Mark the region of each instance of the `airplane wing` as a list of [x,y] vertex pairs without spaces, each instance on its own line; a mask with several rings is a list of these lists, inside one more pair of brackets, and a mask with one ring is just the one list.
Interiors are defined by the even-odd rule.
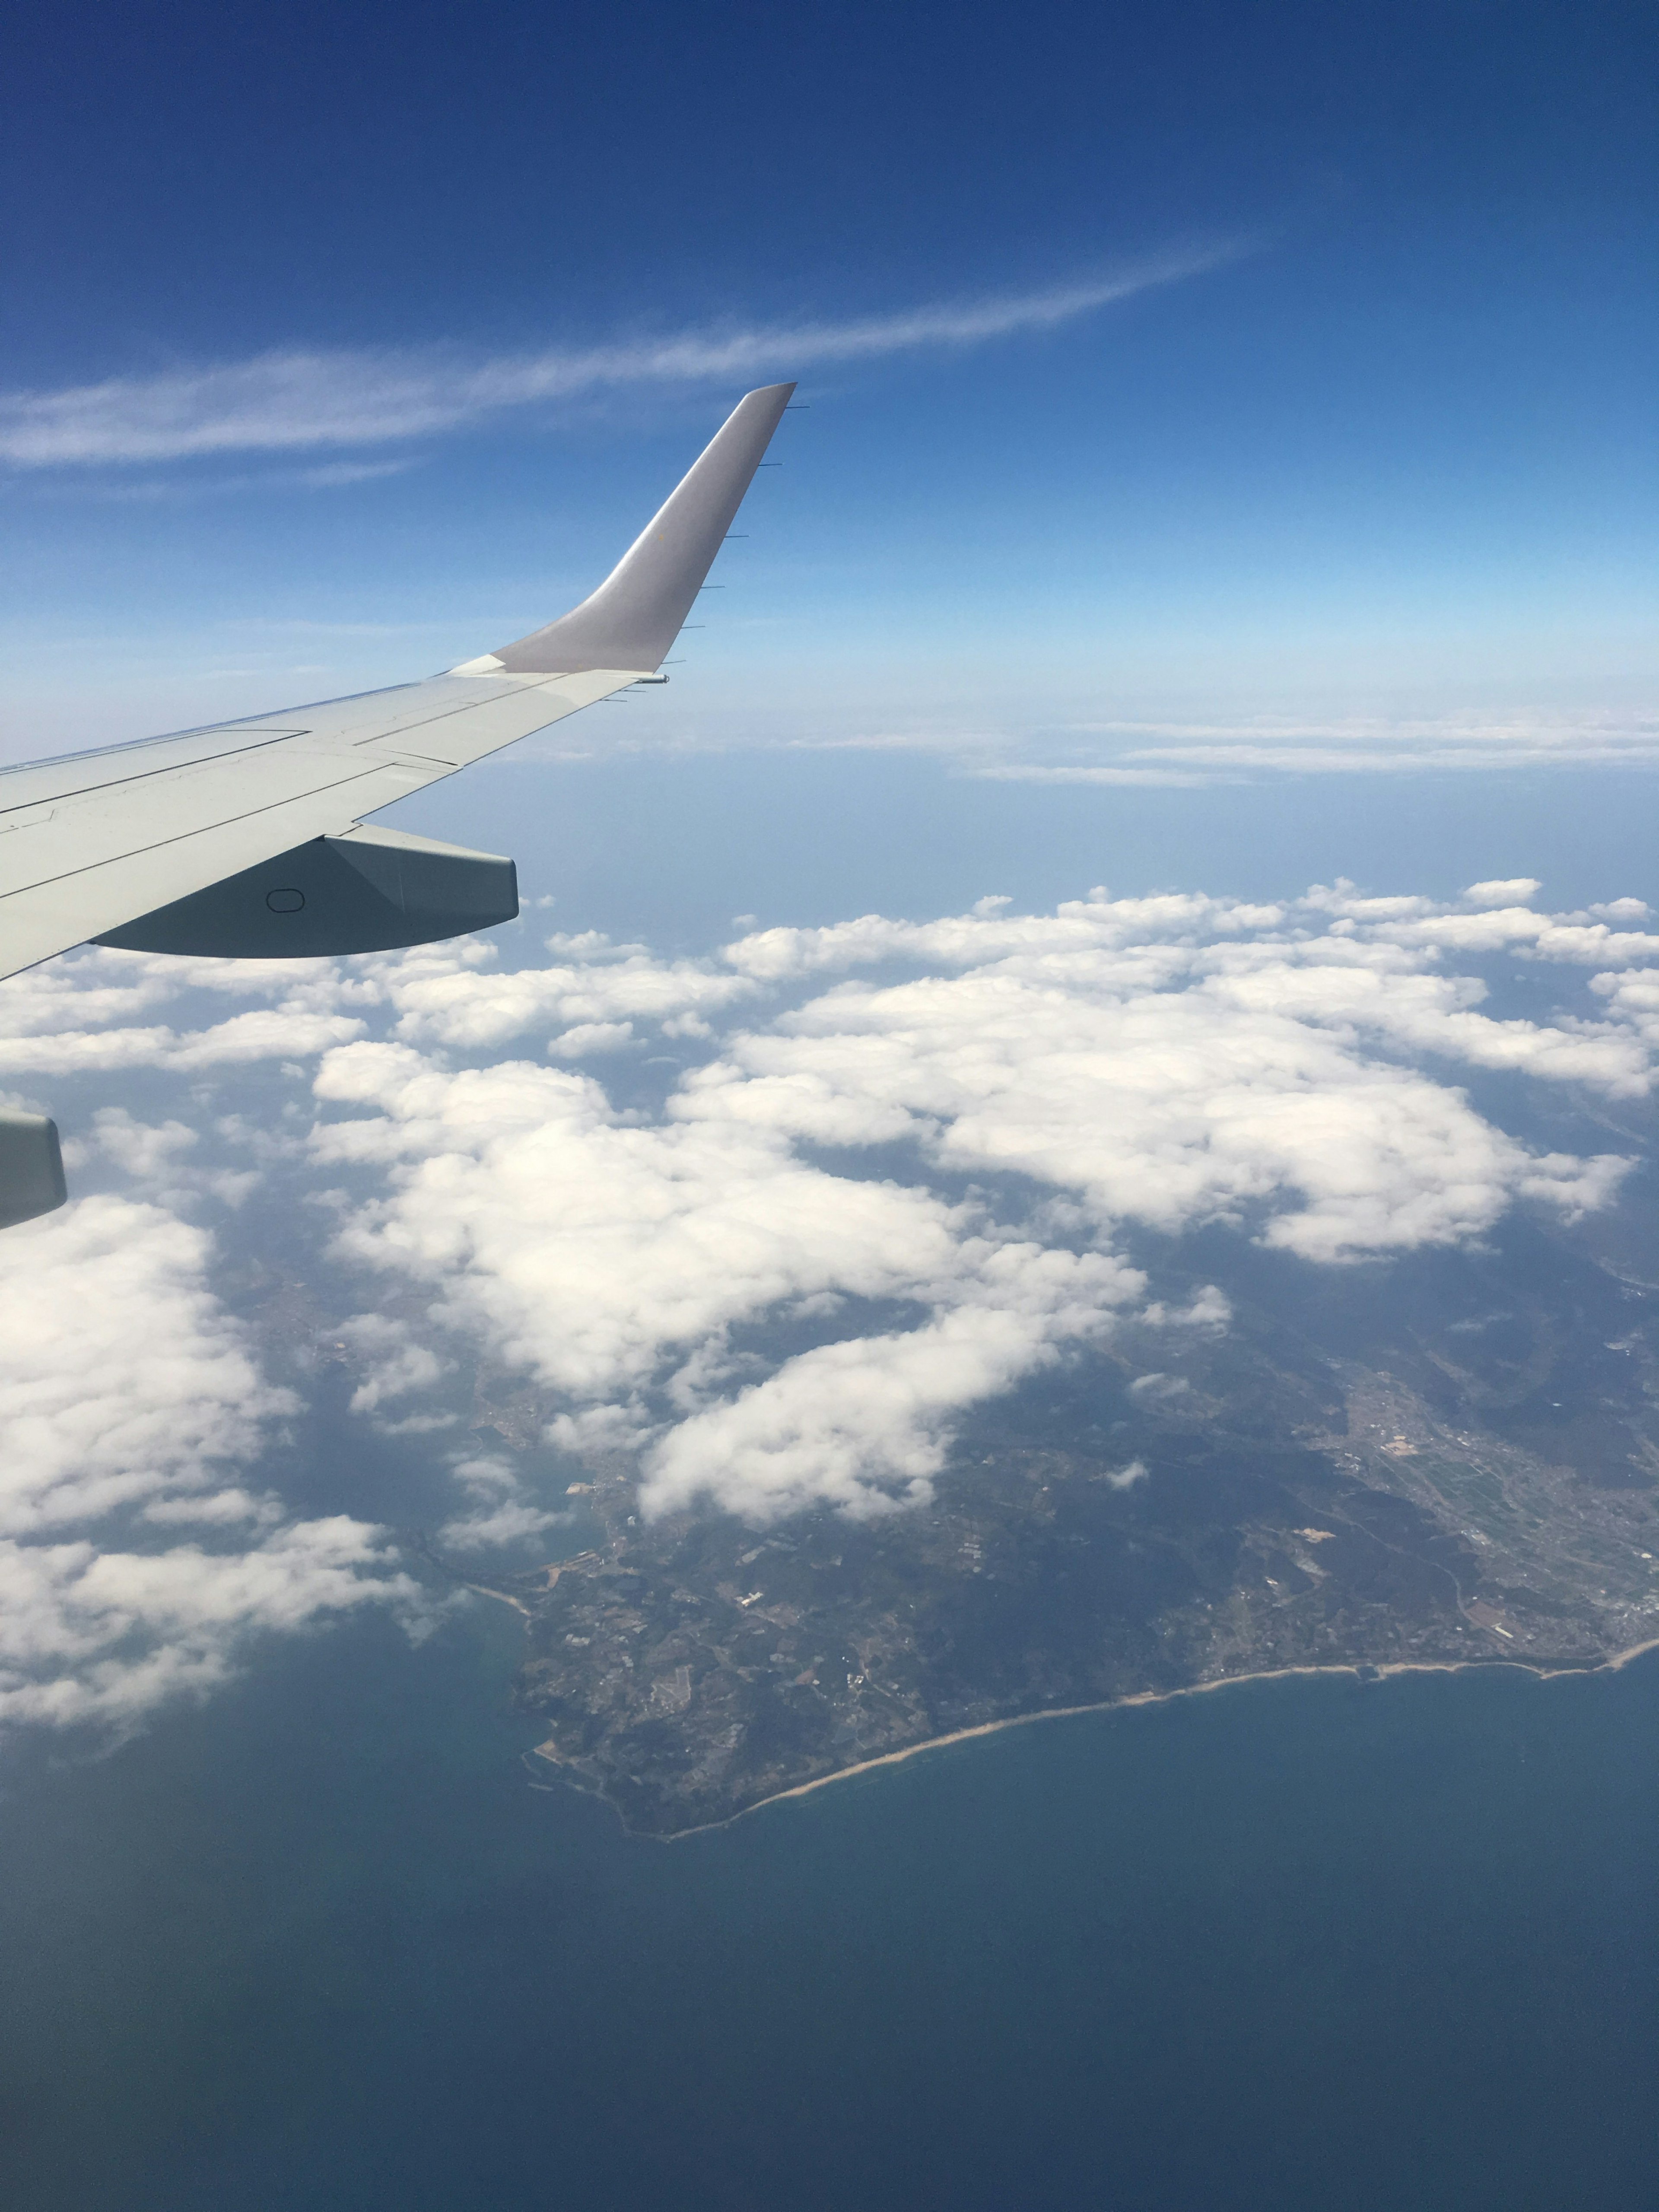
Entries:
[[[682,627],[795,386],[783,383],[748,393],[606,580],[574,610],[537,631],[423,682],[0,771],[0,977],[88,941],[148,951],[258,958],[340,954],[425,942],[510,920],[519,910],[513,862],[366,825],[366,815],[654,673]],[[44,1117],[0,1114],[0,1227],[50,1210],[64,1198],[56,1130]]]

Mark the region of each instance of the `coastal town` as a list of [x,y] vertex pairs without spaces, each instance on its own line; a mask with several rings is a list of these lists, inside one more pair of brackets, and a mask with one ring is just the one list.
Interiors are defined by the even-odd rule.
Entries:
[[514,1698],[546,1729],[527,1764],[604,1797],[633,1832],[666,1838],[727,1820],[763,1802],[948,1737],[1032,1718],[1301,1668],[1390,1669],[1516,1662],[1544,1671],[1602,1666],[1659,1636],[1659,1453],[1650,1436],[1658,1375],[1644,1331],[1650,1291],[1586,1262],[1565,1283],[1543,1267],[1483,1332],[1395,1320],[1388,1345],[1333,1353],[1285,1315],[1243,1307],[1231,1331],[1186,1349],[1179,1370],[1138,1376],[1122,1356],[1094,1355],[1049,1385],[1040,1420],[1018,1403],[987,1408],[963,1430],[931,1505],[857,1522],[823,1510],[760,1528],[711,1511],[644,1520],[629,1463],[599,1465],[570,1491],[592,1540],[574,1554],[488,1584],[526,1614],[526,1649]]

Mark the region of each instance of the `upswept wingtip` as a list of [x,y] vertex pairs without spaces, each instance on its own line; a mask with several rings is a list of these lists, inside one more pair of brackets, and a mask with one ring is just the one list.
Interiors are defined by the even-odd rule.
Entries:
[[529,635],[495,649],[493,657],[508,672],[571,674],[590,670],[654,672],[678,635],[797,386],[793,380],[757,388],[744,397],[665,504],[603,584],[575,609]]

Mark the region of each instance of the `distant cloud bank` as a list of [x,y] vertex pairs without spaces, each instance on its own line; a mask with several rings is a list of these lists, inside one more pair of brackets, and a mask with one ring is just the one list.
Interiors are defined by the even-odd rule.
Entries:
[[458,349],[271,351],[241,362],[124,377],[56,391],[0,392],[0,461],[19,469],[145,463],[219,454],[372,446],[432,436],[510,410],[642,385],[738,384],[920,349],[960,348],[1066,323],[1137,293],[1193,276],[1237,258],[1248,248],[1236,243],[1176,248],[1095,278],[1039,292],[934,305],[859,319],[698,330],[634,343],[477,359]]
[[807,703],[787,696],[760,710],[720,697],[714,709],[699,703],[597,732],[575,717],[528,741],[520,758],[552,761],[741,750],[927,754],[974,780],[1015,783],[1188,789],[1281,781],[1288,778],[1458,776],[1526,769],[1641,769],[1659,767],[1659,714],[1648,708],[1549,708],[1363,716],[1337,710],[1322,718],[1250,716],[1224,721],[1083,719],[1067,712],[1072,700],[1045,691],[1039,676],[1024,702],[997,694],[940,704],[920,696],[924,679],[944,688],[961,677],[926,664],[894,678],[898,699],[872,711],[862,702],[836,701],[830,679]]
[[1334,716],[1322,721],[1255,720],[1201,725],[1109,722],[1074,725],[1047,733],[1039,745],[1000,757],[964,756],[963,765],[977,777],[1008,781],[1190,787],[1287,775],[1398,775],[1514,769],[1518,767],[1651,766],[1659,762],[1659,720],[1650,713],[1618,715],[1601,711],[1565,714],[1369,718]]

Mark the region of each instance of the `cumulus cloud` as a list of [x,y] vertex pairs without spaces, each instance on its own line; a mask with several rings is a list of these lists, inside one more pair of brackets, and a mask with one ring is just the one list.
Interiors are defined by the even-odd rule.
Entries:
[[524,1496],[518,1473],[511,1462],[499,1455],[484,1454],[462,1457],[453,1463],[453,1476],[472,1499],[470,1510],[449,1519],[440,1530],[440,1539],[449,1550],[498,1551],[543,1534],[570,1518],[566,1510],[551,1511],[538,1507]]
[[552,1032],[560,1053],[574,1057],[628,1042],[635,1022],[662,1024],[684,1035],[689,1016],[702,1024],[757,991],[749,977],[691,960],[659,961],[641,945],[615,945],[598,932],[578,937],[553,937],[547,941],[554,959],[548,966],[501,971],[489,957],[494,947],[477,946],[459,957],[447,946],[428,948],[382,969],[384,988],[398,1012],[395,1035],[407,1042],[477,1049],[530,1032]]
[[1543,888],[1539,879],[1528,878],[1484,880],[1468,886],[1462,894],[1465,902],[1480,908],[1507,907],[1527,903]]
[[440,1529],[440,1540],[451,1550],[498,1551],[544,1533],[566,1516],[534,1507],[522,1499],[510,1499],[447,1521]]
[[684,1359],[752,1316],[827,1289],[872,1300],[907,1297],[959,1271],[959,1211],[927,1190],[835,1176],[802,1158],[784,1133],[710,1120],[646,1126],[617,1109],[592,1078],[524,1060],[453,1072],[401,1044],[362,1042],[326,1055],[315,1084],[323,1103],[370,1109],[320,1124],[314,1142],[322,1162],[374,1165],[386,1172],[388,1194],[354,1211],[339,1234],[339,1253],[392,1278],[412,1275],[439,1286],[441,1318],[489,1342],[496,1356],[580,1401],[611,1398],[651,1382],[666,1356]]
[[1104,1479],[1111,1488],[1125,1492],[1147,1479],[1149,1471],[1143,1460],[1134,1459],[1121,1469],[1107,1472]]
[[679,1424],[647,1455],[641,1502],[648,1516],[671,1510],[704,1495],[759,1523],[825,1500],[857,1519],[928,1501],[958,1414],[1057,1359],[1066,1341],[1105,1335],[1115,1310],[1133,1301],[1146,1278],[1114,1258],[1011,1244],[981,1249],[969,1239],[959,1281],[944,1290],[946,1310],[919,1329],[844,1340],[787,1360],[774,1375]]
[[[337,1249],[349,1262],[432,1287],[431,1320],[542,1386],[552,1440],[575,1452],[640,1454],[645,1510],[675,1510],[703,1496],[760,1521],[819,1500],[864,1515],[928,1496],[964,1410],[1139,1311],[1152,1327],[1224,1328],[1226,1302],[1212,1289],[1175,1309],[1109,1250],[1128,1224],[1174,1235],[1218,1221],[1321,1265],[1479,1237],[1517,1201],[1572,1215],[1607,1203],[1628,1160],[1539,1149],[1482,1115],[1445,1070],[1499,1069],[1613,1097],[1644,1095],[1652,1080],[1650,1010],[1601,982],[1585,1014],[1544,1023],[1488,1015],[1479,975],[1448,972],[1446,958],[1472,949],[1571,963],[1659,956],[1626,902],[1598,916],[1554,916],[1521,904],[1538,886],[1518,878],[1479,887],[1456,906],[1332,885],[1279,905],[1186,895],[1115,901],[1102,890],[1038,916],[988,897],[969,914],[919,924],[875,915],[824,928],[753,932],[708,961],[666,963],[595,938],[555,939],[550,967],[506,976],[437,949],[383,979],[397,1040],[359,1041],[325,1055],[318,1074],[319,1158],[380,1173],[383,1194],[346,1210]],[[627,1012],[636,1040],[690,1015],[720,1031],[657,1115],[618,1110],[601,1085],[559,1066],[562,1031],[532,1059],[454,1069],[434,1049],[545,1032],[550,1018]],[[1074,1269],[1088,1292],[1048,1304],[1012,1293],[1051,1263]],[[898,1145],[915,1163],[877,1179],[817,1157]],[[809,1316],[830,1323],[828,1340],[791,1352],[787,1330]],[[1158,1374],[1141,1380],[1149,1398],[1181,1387]]]
[[385,1404],[408,1397],[411,1393],[430,1389],[452,1370],[452,1363],[441,1358],[433,1347],[413,1339],[407,1323],[374,1312],[351,1316],[337,1325],[337,1340],[359,1354],[362,1377],[349,1401],[352,1413],[374,1413]]
[[213,1689],[228,1679],[251,1638],[261,1632],[293,1632],[373,1602],[418,1607],[421,1594],[405,1575],[389,1573],[380,1531],[338,1515],[288,1525],[251,1550],[221,1553],[192,1544],[149,1553],[112,1550],[87,1539],[46,1544],[0,1543],[0,1722],[131,1724],[167,1699]]
[[150,1066],[171,1066],[184,1072],[267,1060],[301,1060],[362,1033],[362,1020],[346,1014],[320,1014],[300,1007],[251,1010],[198,1032],[179,1036],[162,1026],[64,1030],[0,1038],[0,1077],[23,1073],[55,1076]]
[[[210,1292],[210,1237],[168,1212],[186,1177],[201,1218],[229,1196],[216,1146],[234,1146],[244,1180],[287,1177],[317,1278],[343,1268],[350,1288],[329,1334],[353,1370],[352,1415],[429,1455],[454,1497],[441,1540],[477,1556],[535,1541],[567,1510],[536,1453],[453,1454],[475,1367],[514,1394],[514,1437],[635,1469],[646,1515],[718,1506],[761,1523],[817,1505],[860,1517],[927,1507],[974,1407],[1107,1343],[1133,1344],[1143,1408],[1180,1404],[1179,1340],[1231,1325],[1222,1292],[1159,1279],[1186,1233],[1214,1224],[1321,1267],[1482,1237],[1517,1204],[1568,1216],[1608,1204],[1629,1158],[1600,1141],[1572,1151],[1475,1102],[1542,1087],[1565,1109],[1646,1097],[1659,1052],[1659,935],[1639,900],[1553,913],[1532,878],[1484,882],[1450,903],[1334,883],[1275,903],[1188,894],[1117,900],[1103,888],[1039,915],[990,896],[965,914],[915,922],[873,914],[823,928],[755,930],[698,960],[568,935],[518,969],[477,942],[284,970],[94,952],[13,981],[20,1070],[89,1069],[79,1174],[125,1176],[123,1190],[15,1233],[0,1399],[15,1445],[0,1518],[38,1612],[9,1682],[35,1711],[120,1711],[233,1666],[239,1638],[350,1605],[409,1601],[382,1535],[354,1522],[297,1520],[250,1470],[291,1410]],[[316,1127],[212,1103],[275,1060],[312,1072]],[[1555,970],[1571,1009],[1537,1019],[1493,1008],[1486,968],[1506,978],[1516,966]],[[100,1069],[144,1070],[147,1111],[110,1105]],[[671,1045],[667,1093],[640,1105],[635,1070]],[[191,1574],[216,1593],[193,1620],[179,1594]],[[1101,1477],[1126,1489],[1147,1477],[1135,1461]]]
[[[0,1719],[130,1723],[164,1698],[223,1681],[250,1638],[370,1602],[409,1606],[418,1594],[391,1565],[379,1530],[340,1516],[299,1522],[235,1480],[297,1401],[270,1385],[208,1285],[209,1237],[155,1206],[96,1194],[7,1235],[7,1267],[0,1280],[0,1414],[8,1443],[0,1468]],[[103,1123],[104,1139],[143,1170],[178,1146],[125,1117]],[[182,1527],[195,1540],[167,1541]]]
[[1131,1381],[1127,1386],[1128,1395],[1137,1404],[1154,1407],[1170,1402],[1188,1392],[1191,1386],[1186,1379],[1156,1370],[1141,1375]]
[[623,1048],[635,1040],[632,1024],[627,1023],[592,1023],[577,1024],[553,1039],[550,1049],[562,1059],[578,1059],[596,1056]]
[[[1356,920],[1353,898],[1325,891],[1291,911],[1191,898],[1069,902],[1051,917],[970,916],[921,927],[872,918],[826,930],[768,933],[730,948],[732,963],[773,979],[899,959],[955,971],[889,983],[844,982],[768,1026],[734,1036],[719,1058],[690,1075],[672,1106],[678,1115],[779,1128],[817,1144],[875,1145],[907,1138],[940,1168],[1015,1172],[1077,1194],[1103,1228],[1133,1220],[1170,1233],[1216,1219],[1253,1227],[1264,1241],[1326,1262],[1480,1235],[1521,1194],[1577,1211],[1606,1202],[1623,1163],[1535,1155],[1416,1064],[1423,1055],[1582,1083],[1615,1096],[1644,1094],[1652,1081],[1648,1046],[1631,1025],[1495,1021],[1479,1011],[1482,983],[1429,971],[1434,951],[1501,916],[1449,914],[1407,900]],[[1576,957],[1573,930],[1521,909],[1547,957]],[[1511,926],[1490,934],[1492,943],[1514,944]]]
[[9,1442],[0,1468],[0,1532],[32,1534],[106,1515],[112,1509],[199,1492],[213,1487],[218,1469],[253,1455],[270,1420],[297,1409],[291,1396],[266,1386],[240,1337],[220,1310],[204,1279],[210,1245],[205,1233],[152,1206],[94,1195],[65,1212],[7,1232],[6,1268],[0,1279],[0,1419]]
[[198,1144],[198,1133],[175,1119],[158,1126],[143,1123],[119,1107],[98,1109],[93,1118],[94,1141],[134,1180],[154,1181],[170,1173],[181,1155]]

